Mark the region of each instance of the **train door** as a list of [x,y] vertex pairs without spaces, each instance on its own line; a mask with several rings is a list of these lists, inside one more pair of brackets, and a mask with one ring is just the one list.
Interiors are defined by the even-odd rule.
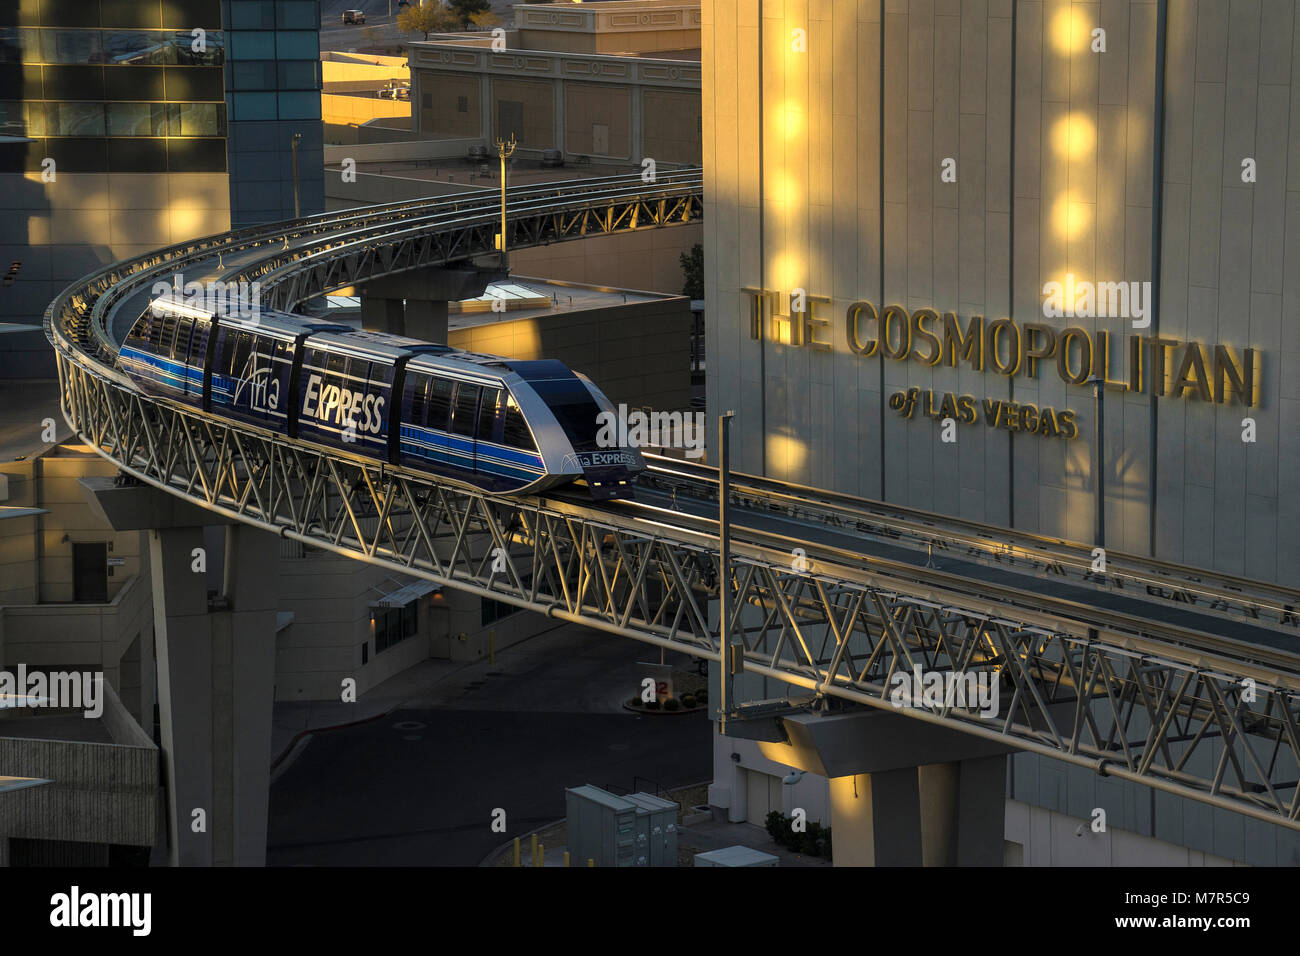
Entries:
[[211,322],[205,319],[196,319],[191,336],[187,361],[190,368],[188,390],[191,399],[196,405],[202,402],[204,391],[208,351],[212,337],[211,333],[212,327]]
[[501,388],[483,386],[480,398],[477,430],[476,428],[475,469],[477,473],[500,477],[500,466],[494,463],[499,456],[493,453],[492,446],[501,444],[501,427],[499,409],[501,401]]
[[449,448],[450,444],[449,427],[454,384],[452,380],[441,377],[431,377],[428,385],[425,423],[427,427],[427,440],[430,446],[428,458],[444,468],[449,464]]
[[384,362],[376,362],[353,356],[348,363],[350,395],[350,406],[347,412],[347,421],[350,427],[348,434],[354,434],[359,450],[374,457],[388,459],[388,440],[389,402],[391,398],[392,366]]
[[440,472],[446,468],[448,449],[448,431],[453,385],[451,380],[419,372],[408,372],[406,379],[406,402],[403,412],[402,452],[416,467],[429,467]]
[[477,427],[479,398],[482,388],[476,384],[458,382],[455,389],[448,442],[448,459],[453,468],[473,474],[475,465],[475,435]]
[[[177,322],[175,336],[170,351],[170,355],[176,375],[175,384],[182,398],[190,399],[194,394],[194,376],[189,364],[189,357],[194,321],[190,316],[181,316]],[[201,392],[201,369],[198,384]]]

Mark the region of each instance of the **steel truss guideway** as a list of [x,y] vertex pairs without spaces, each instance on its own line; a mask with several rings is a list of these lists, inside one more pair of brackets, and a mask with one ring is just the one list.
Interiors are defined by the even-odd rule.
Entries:
[[[791,539],[733,517],[728,567],[721,567],[716,523],[669,510],[565,497],[499,497],[218,419],[138,393],[117,370],[106,305],[185,263],[204,261],[236,246],[265,252],[238,274],[263,280],[280,308],[354,281],[492,251],[496,211],[495,196],[477,204],[441,200],[353,210],[212,238],[113,266],[72,286],[47,311],[47,330],[57,351],[63,413],[84,440],[129,476],[237,520],[319,548],[601,630],[720,662],[718,598],[728,588],[729,634],[744,644],[743,669],[813,692],[821,710],[860,706],[885,709],[1300,830],[1300,658],[1288,648],[1258,646],[1197,631],[1124,620],[1007,588],[960,588],[952,575],[873,562],[807,537],[805,562],[791,562]],[[512,247],[695,220],[700,216],[701,187],[697,170],[656,185],[624,180],[522,189],[511,207]],[[995,674],[1000,706],[992,718],[952,701],[896,709],[890,699],[895,676],[919,671]],[[824,515],[804,515],[810,532],[825,523]],[[651,482],[669,473],[663,464],[652,467]]]

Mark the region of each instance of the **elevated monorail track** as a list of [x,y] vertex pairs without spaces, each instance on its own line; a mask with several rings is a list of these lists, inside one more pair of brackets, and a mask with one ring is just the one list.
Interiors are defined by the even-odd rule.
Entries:
[[[911,549],[924,554],[927,568],[972,562],[1046,580],[1114,592],[1167,608],[1163,613],[1178,615],[1185,611],[1237,621],[1291,636],[1286,646],[1300,646],[1300,591],[1205,569],[1200,569],[1108,548],[1099,550],[1089,545],[757,476],[732,473],[731,494],[733,502],[832,529],[850,531],[864,539]],[[697,461],[649,455],[650,472],[644,481],[667,493],[678,505],[689,498],[718,506],[717,470]]]
[[[416,268],[469,260],[490,251],[496,226],[495,198],[475,196],[369,207],[215,236],[107,267],[66,289],[47,310],[47,331],[58,355],[63,415],[84,440],[125,474],[218,513],[312,546],[624,636],[720,661],[716,596],[728,587],[746,670],[813,693],[818,708],[858,705],[895,711],[889,693],[896,674],[926,671],[991,671],[1002,691],[996,716],[984,717],[951,701],[897,712],[1300,830],[1300,667],[1289,612],[1294,592],[1109,551],[1105,578],[1083,571],[1088,547],[743,475],[735,478],[731,563],[723,569],[717,548],[717,480],[707,466],[656,458],[632,502],[594,503],[576,496],[504,497],[227,421],[139,393],[116,368],[117,337],[154,282],[178,272],[262,282],[264,303],[284,309],[333,289]],[[702,211],[699,171],[687,171],[646,185],[637,176],[512,190],[509,230],[511,247],[697,221]],[[1196,602],[1165,600],[1147,588],[1194,593]]]

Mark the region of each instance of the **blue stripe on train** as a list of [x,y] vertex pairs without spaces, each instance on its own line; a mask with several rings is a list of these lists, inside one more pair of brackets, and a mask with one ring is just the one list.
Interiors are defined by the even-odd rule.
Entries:
[[189,386],[201,392],[203,377],[203,370],[131,347],[123,347],[119,356],[137,367],[137,373],[161,386],[183,391]]
[[[422,461],[436,463],[469,474],[475,473],[526,484],[545,476],[546,472],[540,455],[485,442],[486,453],[475,455],[475,441],[454,434],[403,424],[401,428],[400,454]],[[120,357],[128,364],[135,366],[136,373],[162,387],[179,392],[189,392],[197,398],[202,389],[203,369],[127,346],[120,350]],[[229,406],[236,381],[228,376],[214,375],[212,385],[214,402]],[[329,432],[339,431],[313,422],[310,426]],[[274,418],[286,418],[285,413],[269,411]],[[363,440],[374,436],[357,436]]]
[[475,456],[474,442],[463,437],[417,426],[403,425],[401,429],[400,455],[421,461],[439,464],[462,471],[528,482],[544,477],[546,473],[540,457],[486,443],[486,454]]

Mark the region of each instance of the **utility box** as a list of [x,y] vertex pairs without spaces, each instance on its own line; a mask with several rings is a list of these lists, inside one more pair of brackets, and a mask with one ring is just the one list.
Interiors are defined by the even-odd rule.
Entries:
[[734,846],[696,854],[694,860],[694,866],[699,867],[776,867],[780,863],[777,856],[743,846]]
[[648,865],[652,867],[677,867],[677,817],[679,805],[672,801],[646,793],[640,792],[628,795],[625,799],[634,804],[638,809],[638,829],[645,833],[648,850]]
[[627,799],[613,795],[595,786],[585,786],[566,789],[567,846],[574,866],[585,866],[588,859],[594,860],[597,866],[623,867],[646,866],[648,861],[647,833],[639,832],[638,821],[639,807]]

